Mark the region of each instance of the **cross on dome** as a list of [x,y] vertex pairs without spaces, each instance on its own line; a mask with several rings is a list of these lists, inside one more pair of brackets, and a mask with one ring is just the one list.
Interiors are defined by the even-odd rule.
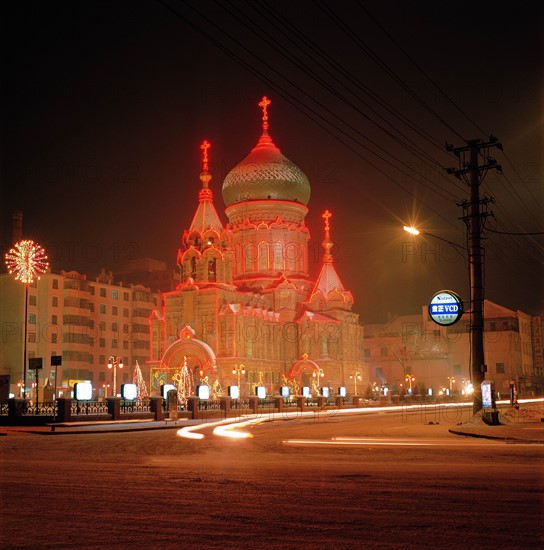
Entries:
[[332,216],[332,212],[331,214],[329,210],[326,210],[322,215],[322,217],[325,221],[325,231],[328,233],[330,229],[329,220]]
[[204,172],[208,172],[208,150],[211,146],[211,144],[206,140],[204,140],[200,147],[200,148],[203,152],[203,170]]
[[263,96],[262,100],[258,104],[261,108],[262,106],[263,115],[262,119],[263,123],[263,129],[268,129],[268,118],[267,107],[271,104],[271,100],[268,99],[267,96]]
[[329,220],[332,216],[332,213],[327,209],[322,215],[322,217],[325,221],[325,235],[323,240],[322,245],[325,251],[324,260],[325,263],[332,263],[332,258],[331,249],[334,244],[330,238],[330,227]]

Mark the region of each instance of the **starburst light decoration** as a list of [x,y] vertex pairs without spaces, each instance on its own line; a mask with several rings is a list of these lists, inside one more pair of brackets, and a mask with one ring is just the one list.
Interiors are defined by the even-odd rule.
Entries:
[[15,279],[27,284],[31,284],[35,278],[40,279],[40,275],[46,272],[49,266],[48,258],[43,247],[31,240],[22,240],[15,245],[5,256],[6,265],[10,275],[15,273]]

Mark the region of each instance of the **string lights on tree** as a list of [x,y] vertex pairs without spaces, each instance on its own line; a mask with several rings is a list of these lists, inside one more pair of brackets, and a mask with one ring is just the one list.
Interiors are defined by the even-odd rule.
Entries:
[[14,248],[10,249],[5,256],[5,261],[7,269],[10,275],[15,275],[15,280],[20,281],[25,285],[24,312],[24,333],[23,356],[23,382],[22,395],[25,399],[27,390],[26,369],[27,352],[28,296],[28,291],[29,285],[33,283],[35,279],[39,280],[41,275],[46,272],[49,267],[48,259],[44,249],[37,243],[31,240],[25,239],[15,244]]

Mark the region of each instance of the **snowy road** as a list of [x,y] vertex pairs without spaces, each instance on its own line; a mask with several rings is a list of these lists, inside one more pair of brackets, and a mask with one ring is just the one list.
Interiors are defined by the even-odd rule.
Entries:
[[203,439],[180,437],[175,429],[139,432],[47,435],[12,433],[0,439],[1,457],[2,548],[248,548],[255,545],[286,549],[338,547],[378,549],[383,548],[542,548],[544,446],[513,444],[456,436],[449,433],[447,423],[423,423],[416,415],[374,414],[341,417],[333,415],[250,424],[241,428],[253,437],[231,438],[214,435],[211,424],[198,431]]

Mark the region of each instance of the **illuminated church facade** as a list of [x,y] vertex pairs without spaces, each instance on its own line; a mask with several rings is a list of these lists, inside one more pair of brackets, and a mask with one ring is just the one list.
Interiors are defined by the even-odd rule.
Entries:
[[209,142],[202,143],[203,163],[196,211],[188,229],[183,232],[177,258],[181,281],[175,290],[163,294],[163,306],[154,310],[150,318],[150,359],[148,363],[153,388],[179,380],[182,368],[186,366],[194,385],[207,383],[215,394],[220,395],[231,385],[239,385],[242,396],[253,394],[256,386],[266,386],[268,394],[278,394],[280,386],[289,385],[296,394],[302,386],[309,386],[316,391],[327,386],[335,392],[342,385],[352,394],[357,385],[361,391],[369,381],[363,358],[363,331],[358,314],[352,311],[353,297],[344,287],[334,267],[330,231],[330,212],[324,212],[323,262],[317,280],[310,277],[308,266],[308,244],[310,235],[304,219],[309,212],[310,184],[304,173],[281,153],[268,133],[268,100],[265,96],[259,104],[263,110],[262,135],[247,157],[230,171],[223,182],[222,193],[228,222],[223,225],[215,207],[208,162]]

